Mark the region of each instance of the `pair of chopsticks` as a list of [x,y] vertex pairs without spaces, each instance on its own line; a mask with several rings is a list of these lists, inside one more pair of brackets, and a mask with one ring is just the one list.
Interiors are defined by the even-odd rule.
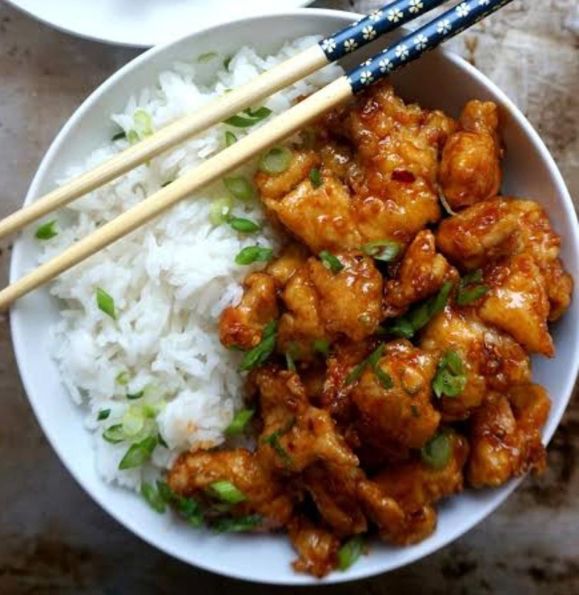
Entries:
[[[255,131],[168,185],[73,245],[62,253],[0,291],[0,310],[5,310],[17,299],[42,285],[158,216],[170,207],[204,186],[215,181],[273,145],[290,136],[325,112],[337,107],[365,89],[501,8],[512,0],[464,0],[429,23],[403,38]],[[446,0],[396,0],[285,62],[266,72],[250,83],[225,95],[206,107],[162,129],[152,136],[129,148],[99,166],[46,195],[0,222],[0,237],[19,230],[30,223],[81,196],[103,185],[213,125],[220,122],[323,67],[366,45],[374,40],[442,4]]]

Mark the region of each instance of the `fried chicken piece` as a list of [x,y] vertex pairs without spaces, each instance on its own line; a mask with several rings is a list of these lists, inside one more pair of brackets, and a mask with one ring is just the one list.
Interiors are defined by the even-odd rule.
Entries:
[[278,337],[278,343],[282,351],[293,349],[300,359],[308,359],[313,353],[314,342],[321,340],[325,341],[344,335],[354,340],[361,340],[373,333],[380,323],[383,282],[381,275],[370,258],[356,251],[335,253],[343,268],[335,273],[329,270],[317,258],[310,258],[305,266],[293,275],[282,294],[282,298],[288,310],[281,316]]
[[482,320],[503,330],[512,336],[531,353],[539,353],[548,357],[554,357],[554,345],[548,329],[549,303],[543,276],[533,257],[528,254],[519,254],[500,264],[495,265],[485,272],[484,281],[490,289],[483,299],[482,303],[478,308],[478,314]]
[[220,340],[225,347],[237,347],[248,350],[258,345],[261,340],[264,327],[271,321],[277,319],[278,315],[276,288],[273,278],[264,273],[252,273],[244,280],[244,293],[239,306],[225,308],[220,317]]
[[467,103],[460,117],[460,130],[451,135],[444,147],[441,160],[439,177],[443,193],[451,208],[457,210],[494,197],[499,191],[502,177],[500,163],[502,152],[498,136],[498,126],[499,122],[497,105],[493,103],[474,100]]
[[296,243],[291,243],[284,247],[280,255],[266,267],[266,273],[270,275],[274,279],[278,289],[283,289],[292,277],[302,266],[307,260],[309,254],[306,248],[300,244]]
[[[370,432],[386,442],[390,441],[412,448],[420,448],[435,434],[440,420],[440,414],[431,403],[431,383],[436,371],[436,361],[433,356],[413,346],[409,341],[399,340],[387,344],[382,357],[373,370],[371,366],[366,367],[352,392],[351,397],[365,422],[365,426]],[[384,376],[389,377],[391,386],[387,388],[384,383]]]
[[550,407],[550,401],[544,389],[537,385],[530,384],[512,388],[508,397],[497,393],[488,393],[484,403],[471,417],[470,436],[471,453],[468,464],[467,473],[469,484],[476,488],[500,486],[512,477],[521,475],[529,470],[540,471],[544,468],[546,456],[544,447],[541,442],[540,432],[546,421]]
[[298,572],[310,574],[318,578],[322,578],[334,569],[337,564],[337,553],[340,547],[340,542],[334,533],[314,524],[305,517],[298,517],[293,519],[288,526],[289,537],[299,557],[293,564],[293,568]]
[[254,380],[259,390],[261,411],[264,427],[259,439],[258,456],[264,467],[283,473],[299,473],[314,463],[321,462],[338,468],[358,465],[358,460],[348,447],[327,411],[309,405],[303,385],[296,373],[271,367],[258,370]]
[[173,465],[168,475],[168,484],[175,493],[187,497],[205,495],[206,491],[213,483],[226,480],[232,483],[244,494],[246,500],[233,506],[230,512],[236,517],[256,513],[262,516],[268,529],[283,527],[290,520],[293,510],[293,503],[286,487],[279,483],[260,464],[255,454],[241,448],[232,450],[224,451],[185,453],[181,454]]
[[452,268],[444,257],[436,252],[435,238],[432,232],[428,230],[423,230],[418,233],[407,249],[396,273],[395,277],[385,282],[384,303],[384,317],[393,317],[401,315],[411,304],[421,301],[437,293],[445,281],[458,277],[458,273]]
[[485,324],[478,318],[472,308],[461,308],[454,306],[447,306],[444,311],[434,318],[427,326],[421,337],[420,347],[440,359],[450,351],[457,352],[462,362],[466,376],[466,386],[460,395],[452,397],[444,396],[439,400],[444,419],[449,421],[465,419],[481,404],[488,390],[504,390],[514,385],[530,383],[531,377],[531,370],[529,357],[523,348],[507,334]]

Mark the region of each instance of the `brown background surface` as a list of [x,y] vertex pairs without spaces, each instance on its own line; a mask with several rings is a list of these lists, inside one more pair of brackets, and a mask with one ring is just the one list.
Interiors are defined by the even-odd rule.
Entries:
[[[45,440],[27,402],[15,366],[7,323],[0,323],[0,595],[77,593],[87,595],[196,593],[285,594],[297,591],[237,582],[190,568],[161,554],[134,537],[101,511],[70,477]],[[549,449],[549,469],[542,478],[527,478],[517,492],[493,515],[455,543],[424,560],[390,574],[357,583],[320,589],[331,595],[446,594],[524,593],[530,595],[579,593],[579,474],[575,465],[579,450],[579,405],[573,401]],[[76,106],[101,82],[138,52],[77,39],[44,27],[0,2],[0,218],[18,206],[48,144]],[[559,163],[573,194],[579,198],[579,38],[572,32],[579,16],[578,0],[516,0],[487,24],[453,42],[454,47],[499,83],[523,109],[542,134]],[[364,11],[380,3],[375,1],[324,0],[316,5]],[[5,284],[11,242],[0,242],[0,275]]]

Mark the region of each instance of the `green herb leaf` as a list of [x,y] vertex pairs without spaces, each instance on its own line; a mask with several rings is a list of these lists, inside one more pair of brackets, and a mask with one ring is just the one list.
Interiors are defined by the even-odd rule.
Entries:
[[116,377],[115,379],[117,384],[122,385],[120,386],[125,386],[129,383],[130,377],[128,371],[121,371]]
[[271,149],[261,158],[258,166],[259,170],[268,174],[279,174],[285,172],[290,166],[293,156],[292,151],[286,147],[278,146]]
[[489,287],[481,283],[483,279],[483,274],[481,268],[462,277],[460,281],[456,299],[458,305],[469,305],[481,298],[489,291]]
[[453,351],[448,351],[438,363],[437,372],[433,380],[432,385],[435,394],[440,398],[444,396],[449,397],[458,397],[464,390],[467,383],[466,371],[463,362],[457,352]]
[[356,536],[348,541],[339,549],[337,554],[338,562],[338,567],[342,572],[348,569],[362,556],[364,544],[361,536]]
[[432,468],[438,470],[445,468],[451,459],[452,453],[452,449],[449,437],[446,432],[440,432],[429,441],[421,450],[421,457],[423,462]]
[[245,354],[239,368],[240,371],[248,371],[264,363],[272,353],[275,347],[277,336],[277,322],[274,320],[267,324],[262,334],[262,338],[259,344]]
[[273,251],[271,248],[267,248],[257,245],[253,246],[249,246],[242,249],[235,258],[236,264],[243,265],[248,265],[257,262],[269,262],[273,257]]
[[361,249],[367,255],[384,262],[391,262],[396,258],[402,249],[402,245],[397,242],[389,240],[380,240],[364,244]]
[[320,188],[323,183],[323,181],[321,173],[319,169],[317,168],[313,168],[310,170],[309,177],[310,181],[314,189]]
[[118,468],[121,470],[129,469],[140,466],[147,462],[151,457],[152,454],[158,443],[157,436],[150,436],[141,441],[130,446],[128,450],[120,462]]
[[146,501],[152,509],[161,514],[165,512],[166,508],[166,504],[164,500],[157,489],[152,485],[146,482],[142,482],[140,490],[141,494]]
[[264,106],[254,110],[248,109],[243,112],[244,115],[236,115],[225,120],[225,123],[238,128],[246,128],[251,127],[268,117],[272,112],[270,109]]
[[386,329],[389,334],[410,339],[414,336],[416,332],[424,327],[430,320],[444,309],[448,301],[453,285],[451,282],[445,282],[437,295],[414,307],[406,314],[393,320],[389,327]]
[[323,265],[329,270],[333,273],[336,274],[345,268],[344,266],[337,257],[330,252],[326,250],[319,253],[319,257]]
[[56,220],[53,220],[45,223],[38,227],[35,233],[35,237],[40,240],[48,240],[58,235],[58,233],[55,228],[56,224]]
[[261,525],[263,519],[258,515],[249,515],[247,516],[232,518],[223,518],[216,520],[212,527],[217,532],[239,532],[252,531]]
[[211,62],[213,60],[218,57],[218,56],[217,52],[211,51],[212,52],[207,52],[202,54],[198,56],[197,61],[198,63],[202,63],[203,64]]
[[111,426],[104,431],[102,435],[105,440],[109,442],[114,444],[122,442],[126,439],[126,436],[122,424],[117,424],[112,426]]
[[317,339],[312,342],[312,347],[314,351],[322,355],[327,356],[329,353],[330,348],[330,344],[329,340],[325,339]]
[[236,176],[234,177],[226,177],[223,181],[226,188],[235,198],[245,201],[250,200],[255,197],[255,191],[251,183],[243,176]]
[[226,131],[225,134],[225,143],[226,147],[229,147],[236,143],[238,139],[237,138],[235,134],[230,131]]
[[231,211],[233,204],[233,200],[229,197],[218,199],[212,202],[209,216],[210,222],[214,225],[221,225],[227,221]]
[[225,430],[225,435],[229,437],[240,435],[245,431],[248,424],[254,415],[256,410],[252,409],[244,409],[237,412],[234,417],[232,421],[229,425]]
[[206,490],[209,495],[227,504],[237,504],[246,501],[246,496],[230,481],[223,480],[212,483]]
[[110,416],[111,410],[112,409],[104,409],[99,411],[97,417],[97,421],[101,421],[106,420]]
[[113,319],[116,320],[116,316],[115,303],[113,298],[106,291],[101,288],[97,287],[96,292],[96,296],[97,304],[98,308]]
[[259,224],[251,220],[243,218],[229,217],[226,222],[235,230],[242,233],[253,233],[258,231],[262,228]]

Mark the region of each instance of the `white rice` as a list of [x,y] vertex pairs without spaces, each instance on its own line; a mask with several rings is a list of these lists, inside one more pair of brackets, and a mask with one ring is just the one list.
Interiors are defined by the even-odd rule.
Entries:
[[[241,298],[241,282],[251,268],[236,265],[233,258],[243,247],[257,243],[276,248],[276,235],[265,221],[259,201],[236,202],[233,213],[265,223],[262,234],[239,234],[226,225],[214,227],[208,218],[212,202],[226,194],[221,182],[184,201],[161,218],[105,250],[57,280],[50,289],[54,295],[62,299],[61,319],[53,330],[54,355],[65,384],[74,400],[87,409],[87,427],[94,435],[97,468],[105,480],[136,488],[144,478],[168,466],[177,454],[186,449],[206,448],[223,442],[223,432],[242,403],[242,379],[237,370],[240,355],[223,348],[219,342],[217,325],[221,310]],[[171,152],[140,167],[115,182],[77,201],[59,215],[57,237],[41,243],[43,262],[114,217],[223,148],[225,128],[223,124],[200,135]],[[126,131],[134,127],[134,112],[141,108],[151,115],[155,130],[219,96],[228,88],[235,87],[318,41],[310,36],[285,46],[277,55],[261,58],[252,48],[242,48],[231,61],[228,70],[224,66],[215,74],[215,85],[209,89],[195,83],[197,63],[180,63],[160,75],[158,84],[130,98],[123,113],[112,115],[112,119]],[[161,408],[156,418],[157,428],[169,447],[157,446],[150,465],[121,472],[117,467],[131,442],[112,444],[101,437],[104,429],[127,420],[129,406],[138,414],[146,403]],[[308,95],[342,73],[338,66],[331,66],[269,99],[265,104],[275,115],[287,109],[301,96]],[[67,179],[89,168],[128,145],[125,140],[108,143],[94,152],[85,162],[67,172]],[[96,306],[96,287],[102,288],[114,298],[118,320],[113,320]],[[111,409],[107,420],[97,421],[98,411]],[[256,164],[248,164],[241,172],[251,177]],[[229,129],[240,138],[253,129]],[[134,401],[126,397],[144,390],[146,395]],[[119,373],[129,378],[127,386],[116,381]]]

